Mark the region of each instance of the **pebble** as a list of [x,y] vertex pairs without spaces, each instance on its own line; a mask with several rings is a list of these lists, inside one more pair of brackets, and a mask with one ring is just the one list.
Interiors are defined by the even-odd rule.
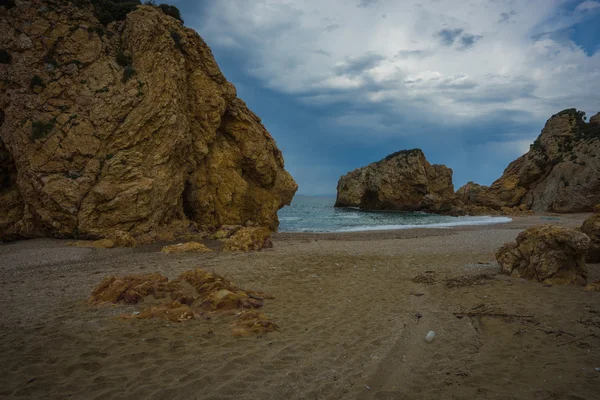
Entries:
[[433,331],[429,331],[427,335],[425,337],[425,341],[428,343],[432,343],[435,338],[435,332]]

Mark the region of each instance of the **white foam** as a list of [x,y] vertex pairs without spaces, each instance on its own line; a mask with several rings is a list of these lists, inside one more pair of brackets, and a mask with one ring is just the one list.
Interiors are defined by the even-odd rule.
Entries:
[[302,218],[298,217],[279,217],[279,220],[282,221],[294,221],[299,220]]
[[513,220],[508,217],[458,217],[460,220],[449,222],[426,224],[388,225],[358,226],[354,227],[342,228],[336,230],[333,232],[356,232],[365,231],[388,230],[415,229],[418,228],[438,228],[442,229],[456,226],[487,225],[498,224],[511,222]]

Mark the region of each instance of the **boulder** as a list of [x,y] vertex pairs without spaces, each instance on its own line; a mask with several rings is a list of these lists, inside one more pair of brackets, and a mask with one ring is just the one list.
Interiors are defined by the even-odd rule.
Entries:
[[595,213],[585,220],[580,229],[585,234],[590,238],[591,242],[590,248],[587,255],[587,262],[592,263],[600,263],[600,213]]
[[537,281],[549,284],[570,284],[585,285],[587,277],[587,268],[585,262],[585,257],[590,244],[590,239],[584,234],[575,230],[549,225],[541,225],[529,229],[520,233],[514,242],[506,244],[497,251],[496,258],[500,266],[500,272],[504,274]]
[[59,238],[110,239],[119,247],[132,241],[111,237],[116,230],[124,232],[141,243],[163,240],[189,240],[190,235],[205,231],[213,231],[224,225],[265,226],[272,230],[278,227],[277,211],[291,200],[298,186],[285,170],[282,153],[259,119],[237,95],[235,87],[224,77],[207,45],[197,33],[152,5],[124,6],[129,12],[124,20],[102,25],[85,3],[59,0],[20,0],[9,10],[2,10],[0,21],[0,49],[7,50],[9,62],[0,64],[0,240],[46,236]]
[[419,149],[401,151],[390,155],[384,159],[348,173],[340,178],[337,187],[336,207],[357,207],[370,210],[423,211],[439,213],[453,213],[454,188],[452,181],[452,170],[442,165],[432,165],[427,161],[423,152]]
[[166,246],[162,248],[161,252],[170,254],[175,253],[183,253],[194,252],[198,253],[213,252],[208,247],[200,243],[196,242],[186,242],[188,243],[183,243]]
[[226,239],[225,246],[223,247],[223,251],[232,252],[239,252],[258,251],[267,248],[272,248],[273,245],[270,239],[271,233],[269,229],[264,227],[254,227],[250,228],[242,228],[240,229],[228,239]]
[[468,207],[464,208],[469,212],[469,206],[478,206],[496,210],[500,210],[504,207],[512,209],[516,207],[522,210],[532,210],[536,212],[558,212],[563,213],[592,211],[594,205],[600,202],[600,160],[597,156],[600,152],[600,113],[591,118],[589,124],[584,121],[584,113],[573,109],[567,109],[553,116],[548,120],[540,135],[534,142],[527,153],[508,165],[502,176],[489,187],[480,186],[471,182],[459,189],[455,195]]

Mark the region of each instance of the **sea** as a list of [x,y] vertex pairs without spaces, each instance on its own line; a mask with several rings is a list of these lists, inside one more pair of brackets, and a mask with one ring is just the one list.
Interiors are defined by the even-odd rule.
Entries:
[[511,218],[505,217],[477,216],[470,216],[454,217],[416,212],[363,211],[356,208],[334,208],[336,196],[310,196],[296,195],[290,206],[286,206],[280,210],[278,214],[280,223],[279,232],[353,232],[377,230],[391,230],[415,228],[449,228],[454,226],[475,225],[485,225],[511,222]]

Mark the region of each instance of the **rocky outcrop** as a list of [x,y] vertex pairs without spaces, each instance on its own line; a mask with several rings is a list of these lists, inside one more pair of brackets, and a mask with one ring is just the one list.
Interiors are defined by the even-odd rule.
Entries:
[[261,122],[236,95],[236,90],[221,73],[208,46],[197,33],[153,6],[139,6],[120,21],[101,25],[89,9],[74,7],[70,2],[54,0],[20,0],[10,10],[0,6],[0,50],[8,55],[0,65],[0,239],[43,236],[97,239],[108,237],[116,230],[127,232],[141,242],[185,238],[199,231],[212,230],[224,224],[278,228],[277,210],[290,202],[298,186],[284,169],[283,156]]
[[590,239],[584,234],[575,230],[549,225],[543,225],[534,227],[520,233],[516,238],[516,242],[508,243],[501,247],[496,254],[496,258],[500,266],[500,272],[507,275],[543,282],[549,284],[569,284],[586,285],[587,269],[585,262],[585,257],[590,244]]
[[539,136],[531,146],[529,152],[509,164],[503,175],[489,187],[480,186],[471,182],[457,190],[457,196],[466,205],[465,210],[470,206],[484,207],[495,210],[500,210],[504,207],[515,210],[532,210],[538,212],[582,212],[591,211],[594,205],[600,202],[600,113],[591,118],[589,123],[584,122],[584,113],[569,108],[550,118]]
[[393,154],[380,161],[355,170],[341,177],[337,186],[337,194],[336,207],[359,207],[363,209],[378,210],[421,211],[441,213],[451,213],[454,194],[454,189],[452,181],[452,170],[442,165],[432,165],[427,161],[423,152],[419,149],[401,151]]
[[584,233],[590,238],[591,242],[590,249],[588,250],[587,261],[591,263],[600,263],[600,205],[595,206],[595,214],[586,219],[582,225],[581,230]]

